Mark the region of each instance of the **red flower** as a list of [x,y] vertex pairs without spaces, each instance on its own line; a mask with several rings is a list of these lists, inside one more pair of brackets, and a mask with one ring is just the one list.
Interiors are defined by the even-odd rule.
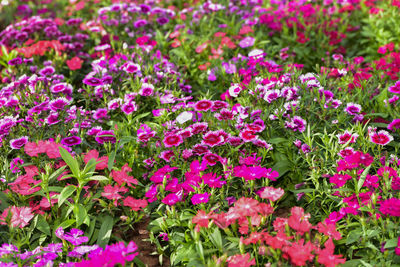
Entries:
[[228,267],[243,267],[254,266],[256,263],[254,258],[250,260],[251,256],[249,253],[245,253],[247,254],[241,254],[235,255],[228,257],[227,261],[228,263]]
[[194,109],[197,111],[206,111],[210,109],[213,105],[213,102],[209,100],[201,100],[199,101],[195,104]]
[[202,143],[211,147],[217,146],[217,145],[221,144],[224,140],[223,136],[217,131],[211,131],[207,133],[203,136],[203,140]]
[[76,56],[71,59],[66,61],[67,65],[68,66],[70,70],[76,70],[81,69],[83,61],[84,60],[81,60],[78,56],[77,58]]
[[106,185],[104,188],[104,192],[101,193],[101,196],[111,200],[115,200],[114,203],[115,206],[117,206],[117,200],[122,198],[122,196],[118,194],[121,193],[125,193],[129,190],[128,189],[124,187],[120,187],[117,185],[113,186],[109,185]]
[[342,258],[341,259],[342,255],[334,255],[334,245],[331,238],[329,238],[325,243],[325,249],[323,249],[319,252],[318,259],[318,263],[322,264],[327,267],[333,267],[337,266],[346,262],[346,260]]
[[310,241],[305,244],[303,239],[302,239],[297,242],[292,243],[290,247],[286,247],[285,251],[289,256],[292,263],[296,266],[302,266],[306,265],[307,261],[309,261],[313,260],[314,256],[314,255],[310,253],[316,248]]
[[174,49],[175,48],[181,46],[181,41],[178,39],[174,39],[171,45]]
[[148,204],[148,202],[144,199],[134,199],[133,197],[127,196],[123,201],[124,206],[130,207],[133,209],[131,210],[137,211],[141,210],[141,209],[146,207]]
[[257,209],[259,202],[256,200],[252,198],[247,198],[243,197],[241,198],[235,202],[234,211],[239,215],[242,217],[247,216],[251,216],[257,213]]
[[107,168],[108,166],[108,156],[103,156],[99,158],[99,154],[97,150],[90,150],[89,152],[85,154],[84,159],[85,164],[87,164],[91,159],[95,159],[95,160],[100,163],[97,164],[95,169],[98,170],[103,170]]
[[196,215],[192,219],[192,223],[197,225],[196,226],[195,229],[197,232],[200,231],[200,227],[204,227],[208,228],[209,220],[211,219],[211,215],[212,213],[211,211],[208,215],[204,210],[199,210]]
[[[122,186],[125,183],[129,186],[135,187],[131,185],[133,184],[137,186],[138,182],[133,176],[129,176],[125,170],[124,171],[124,166],[123,169],[120,171],[113,170],[110,174],[111,177],[116,181],[118,185]],[[126,166],[128,165],[126,164],[125,164]]]
[[288,220],[288,223],[291,228],[297,231],[301,234],[305,234],[304,233],[309,231],[312,227],[308,220],[310,218],[310,214],[305,214],[303,208],[299,207],[293,207],[291,210],[291,215]]

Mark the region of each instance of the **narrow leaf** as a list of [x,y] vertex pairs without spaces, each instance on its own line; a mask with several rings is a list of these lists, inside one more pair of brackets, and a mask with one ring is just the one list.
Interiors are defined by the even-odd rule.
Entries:
[[110,216],[106,216],[100,228],[98,236],[97,243],[99,246],[103,247],[108,244],[109,240],[111,236],[112,231],[114,222],[112,217]]
[[63,204],[65,200],[75,192],[76,188],[74,185],[70,185],[66,187],[65,187],[62,191],[58,197],[58,205],[59,207]]

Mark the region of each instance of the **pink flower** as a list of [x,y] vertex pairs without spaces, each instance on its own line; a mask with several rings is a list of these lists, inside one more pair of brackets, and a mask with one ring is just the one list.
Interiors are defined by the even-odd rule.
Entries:
[[170,134],[166,136],[165,137],[163,140],[164,146],[166,147],[179,146],[182,142],[183,144],[183,139],[181,135],[171,134]]
[[179,193],[172,193],[167,195],[162,201],[162,203],[166,204],[170,206],[172,206],[181,201],[182,199],[182,192],[177,192]]
[[255,135],[255,132],[250,130],[245,130],[241,131],[239,135],[245,143],[246,142],[250,142],[257,139],[258,137],[259,136]]
[[145,124],[141,124],[138,130],[137,131],[137,135],[140,142],[145,142],[149,141],[149,139],[155,136],[156,132],[151,129],[150,127]]
[[209,200],[210,194],[206,192],[202,194],[194,194],[191,199],[192,204],[195,205],[202,203],[207,203]]
[[346,144],[347,142],[351,143],[355,143],[357,138],[358,138],[358,134],[351,134],[347,129],[345,132],[341,134],[337,134],[336,136],[337,136],[339,140],[339,144]]
[[271,201],[276,201],[282,197],[284,193],[284,190],[281,188],[265,187],[263,188],[256,193],[261,197],[261,198],[270,200]]
[[341,187],[345,185],[347,181],[352,179],[352,177],[350,175],[346,174],[336,174],[331,177],[330,176],[329,182],[335,184],[337,188],[338,187]]
[[11,218],[11,222],[10,222],[12,227],[17,227],[22,228],[28,225],[30,221],[34,216],[32,213],[32,208],[28,207],[20,207],[12,206],[10,209],[12,215]]
[[213,102],[209,100],[201,100],[199,101],[195,104],[194,109],[197,111],[206,111],[210,109],[213,105]]
[[391,198],[381,202],[380,205],[381,205],[379,209],[382,214],[391,216],[400,217],[400,199],[395,198]]
[[392,130],[390,131],[394,131],[394,129],[399,129],[400,127],[400,119],[394,119],[387,127],[387,129]]
[[203,136],[203,140],[202,143],[211,147],[213,147],[221,144],[224,140],[223,136],[217,131],[211,131],[207,133]]
[[395,85],[389,87],[388,90],[390,93],[399,94],[400,94],[400,80],[396,82]]
[[304,132],[306,128],[306,124],[307,124],[305,120],[298,116],[294,116],[290,121],[285,122],[285,127],[292,129],[294,131]]
[[369,133],[370,141],[373,143],[384,146],[385,145],[386,145],[392,141],[393,141],[393,136],[391,136],[388,132],[384,130],[380,130],[379,132],[372,131]]
[[361,112],[362,108],[361,105],[353,103],[348,103],[345,109],[343,110],[346,112],[351,115],[355,115]]

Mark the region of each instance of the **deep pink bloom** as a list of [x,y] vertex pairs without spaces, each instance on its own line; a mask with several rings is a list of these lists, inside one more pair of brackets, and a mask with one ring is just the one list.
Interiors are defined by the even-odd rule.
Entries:
[[195,104],[194,109],[197,111],[205,111],[209,110],[213,106],[213,102],[209,100],[201,100],[199,101]]
[[207,203],[209,200],[210,194],[206,192],[202,194],[194,194],[191,199],[192,204],[195,205],[202,203]]
[[174,146],[176,147],[183,143],[183,139],[181,135],[171,134],[164,136],[163,142],[164,146],[169,148]]
[[395,198],[391,198],[381,202],[380,205],[381,205],[379,209],[382,214],[385,215],[391,216],[400,217],[400,199]]
[[400,119],[395,119],[387,126],[387,130],[388,129],[392,131],[396,130],[394,129],[399,129],[400,127]]
[[384,130],[381,130],[377,132],[373,131],[369,133],[370,141],[373,143],[384,146],[385,145],[386,145],[392,141],[393,141],[393,136],[391,136],[388,132]]
[[202,143],[211,147],[213,147],[221,144],[224,140],[223,136],[217,131],[211,131],[207,133],[203,136],[203,140]]

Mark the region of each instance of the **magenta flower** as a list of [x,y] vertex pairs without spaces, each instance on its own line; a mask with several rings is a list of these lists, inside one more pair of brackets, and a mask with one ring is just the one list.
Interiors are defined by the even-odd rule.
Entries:
[[353,134],[346,130],[345,132],[341,134],[337,134],[336,136],[337,136],[339,140],[338,143],[341,144],[346,144],[347,142],[351,143],[355,143],[357,138],[358,138],[358,134]]
[[290,121],[285,122],[285,127],[292,129],[294,131],[304,132],[306,128],[306,124],[307,124],[305,120],[298,116],[294,116]]
[[99,79],[95,77],[88,77],[84,79],[83,80],[82,82],[87,85],[91,86],[95,86],[102,85],[102,81]]
[[28,141],[28,137],[26,136],[25,136],[15,139],[10,140],[10,147],[13,149],[19,149],[23,147],[24,147],[24,146]]
[[381,202],[380,205],[381,205],[379,209],[382,214],[385,215],[391,216],[400,217],[400,199],[395,198],[391,198]]
[[141,124],[138,130],[137,131],[137,136],[140,142],[145,142],[149,141],[149,139],[155,136],[156,132],[151,129],[150,127],[145,124]]
[[207,133],[203,136],[202,144],[207,145],[211,147],[213,147],[221,144],[224,140],[224,139],[220,134],[218,131],[211,131]]
[[183,143],[183,139],[181,135],[172,134],[168,134],[170,135],[165,136],[163,140],[164,146],[167,147],[171,147],[175,146],[176,147]]
[[346,112],[351,115],[356,115],[361,112],[362,108],[361,105],[353,103],[348,103],[345,109],[343,110]]
[[66,146],[72,146],[81,144],[81,138],[77,136],[70,136],[72,137],[67,137],[62,139],[61,141],[61,145],[62,144]]
[[400,94],[400,80],[396,82],[395,85],[389,87],[388,90],[390,93],[399,94]]
[[154,86],[151,84],[143,83],[139,92],[140,95],[143,96],[152,96],[154,92]]
[[385,145],[386,145],[392,141],[393,141],[393,136],[391,136],[388,132],[384,130],[377,131],[379,132],[372,131],[369,133],[370,141],[373,143],[384,146]]
[[350,180],[353,178],[350,175],[346,174],[335,174],[329,178],[329,182],[335,184],[337,189],[344,186],[348,180]]
[[[182,199],[180,195],[177,195],[180,193],[171,193],[167,195],[162,201],[162,203],[166,204],[167,205],[172,206],[181,201]],[[180,194],[182,194],[181,192]]]
[[193,205],[197,205],[203,203],[207,203],[209,200],[210,194],[207,192],[206,192],[202,194],[194,194],[191,199],[191,201]]
[[201,100],[199,101],[194,105],[194,109],[197,111],[205,111],[209,110],[213,106],[213,102],[209,100]]
[[63,110],[66,106],[70,104],[70,101],[63,97],[59,97],[49,102],[49,107],[52,111],[56,111]]
[[133,101],[129,101],[131,102],[126,103],[121,106],[121,110],[126,114],[128,115],[136,111],[137,111],[138,108],[135,102]]
[[89,238],[85,236],[81,236],[85,233],[82,230],[74,228],[72,228],[69,233],[67,233],[63,235],[63,239],[71,243],[72,245],[77,246],[78,246],[89,241]]
[[103,144],[108,142],[113,143],[117,142],[116,141],[116,138],[114,132],[111,130],[105,131],[107,130],[104,130],[97,133],[95,139],[99,144]]
[[400,119],[394,119],[387,127],[387,129],[392,130],[390,131],[394,131],[394,129],[399,129],[400,127]]

